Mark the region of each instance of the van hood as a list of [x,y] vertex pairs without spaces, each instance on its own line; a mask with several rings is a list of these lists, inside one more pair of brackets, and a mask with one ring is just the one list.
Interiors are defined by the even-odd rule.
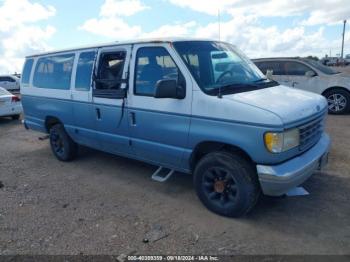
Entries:
[[270,112],[280,117],[283,123],[287,124],[298,121],[316,114],[326,109],[328,105],[326,99],[322,96],[317,94],[288,87],[281,85],[252,91],[240,93],[224,96],[223,98],[251,105],[252,106],[257,107]]

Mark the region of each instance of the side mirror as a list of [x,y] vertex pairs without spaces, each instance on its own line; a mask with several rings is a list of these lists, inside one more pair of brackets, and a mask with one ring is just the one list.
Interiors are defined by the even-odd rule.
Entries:
[[316,73],[313,71],[307,71],[305,74],[306,77],[312,77],[316,76]]
[[184,87],[179,86],[177,80],[173,79],[162,79],[164,80],[159,80],[156,85],[156,88],[154,96],[156,98],[166,98],[183,99],[185,96],[185,92],[183,88]]

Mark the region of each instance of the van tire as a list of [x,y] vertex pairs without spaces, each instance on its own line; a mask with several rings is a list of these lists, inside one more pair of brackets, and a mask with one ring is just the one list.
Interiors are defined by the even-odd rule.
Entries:
[[20,118],[20,114],[16,115],[13,115],[11,116],[12,120],[19,120]]
[[202,203],[211,211],[222,216],[233,217],[239,217],[248,213],[255,205],[261,193],[256,171],[252,164],[242,156],[224,151],[219,151],[207,154],[197,163],[194,173],[194,185],[198,196]]
[[61,124],[56,124],[50,128],[50,143],[52,151],[58,160],[63,161],[70,161],[74,159],[76,157],[78,149],[78,145],[72,140],[66,132],[63,125]]
[[[326,97],[328,104],[328,108],[329,114],[333,114],[338,115],[348,113],[350,112],[350,92],[347,91],[340,88],[333,88],[325,93],[324,96]],[[334,100],[335,95],[336,96],[340,97],[343,99],[345,99],[345,106],[340,110],[331,110],[330,107],[330,101]]]

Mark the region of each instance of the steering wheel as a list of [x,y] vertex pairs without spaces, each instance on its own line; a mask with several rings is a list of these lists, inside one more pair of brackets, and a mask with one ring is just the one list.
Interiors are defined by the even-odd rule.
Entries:
[[224,77],[225,76],[229,74],[232,78],[233,74],[233,72],[231,70],[227,70],[225,71],[220,75],[216,81],[216,83],[220,83],[221,81]]

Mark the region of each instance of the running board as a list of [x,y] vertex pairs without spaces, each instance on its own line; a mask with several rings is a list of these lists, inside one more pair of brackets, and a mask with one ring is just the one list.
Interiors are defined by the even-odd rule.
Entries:
[[166,181],[174,174],[175,170],[167,169],[169,168],[164,168],[160,166],[153,174],[151,178],[155,181],[160,182],[164,182]]

